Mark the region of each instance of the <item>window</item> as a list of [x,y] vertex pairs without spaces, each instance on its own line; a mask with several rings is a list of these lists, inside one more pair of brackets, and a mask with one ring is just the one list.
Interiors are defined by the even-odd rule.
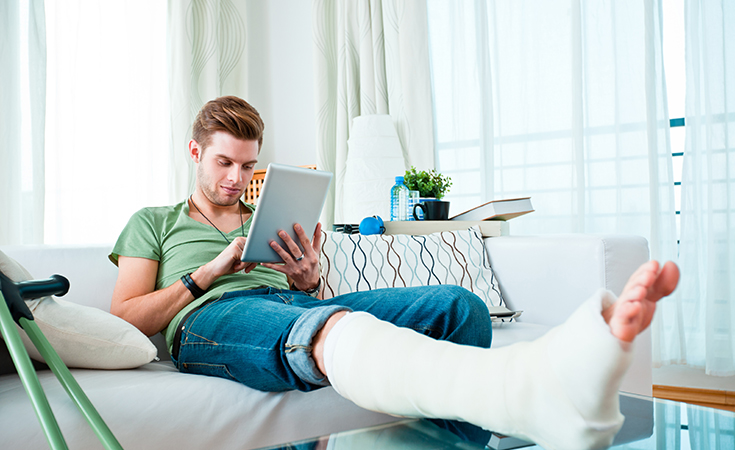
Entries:
[[680,213],[681,209],[681,186],[686,134],[685,127],[685,101],[686,85],[685,52],[684,4],[683,0],[668,0],[662,2],[663,14],[663,47],[669,117],[670,121],[670,139],[672,155],[673,175],[675,186],[677,237],[681,235]]
[[[492,199],[531,196],[536,212],[512,223],[513,233],[611,232],[635,234],[671,243],[675,242],[675,202],[671,169],[671,149],[668,144],[669,127],[665,101],[661,46],[655,40],[662,28],[658,15],[653,15],[637,2],[500,1],[450,2],[428,0],[431,68],[433,81],[436,163],[438,170],[452,177],[453,187],[446,199],[452,201],[452,212],[458,212]],[[652,49],[658,57],[649,59]]]
[[168,204],[169,122],[166,56],[166,0],[130,0],[123,2],[103,2],[79,0],[46,0],[47,72],[45,172],[46,185],[44,242],[48,244],[89,244],[114,242],[131,215],[141,207]]

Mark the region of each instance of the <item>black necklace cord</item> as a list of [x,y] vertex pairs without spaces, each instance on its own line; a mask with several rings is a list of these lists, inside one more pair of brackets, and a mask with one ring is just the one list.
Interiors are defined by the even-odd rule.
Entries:
[[[231,242],[221,230],[205,215],[203,213],[198,207],[193,200],[193,194],[189,199],[196,210],[218,231],[229,245]],[[242,214],[242,206],[238,199],[238,208],[240,217],[241,227],[241,234],[244,238],[244,224]]]

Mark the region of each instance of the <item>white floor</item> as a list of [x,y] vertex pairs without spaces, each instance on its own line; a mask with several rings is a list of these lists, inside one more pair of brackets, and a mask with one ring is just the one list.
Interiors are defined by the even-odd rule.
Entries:
[[691,388],[731,391],[735,391],[735,376],[729,377],[723,377],[709,376],[705,374],[703,369],[694,369],[683,366],[673,365],[653,369],[653,385],[675,386]]

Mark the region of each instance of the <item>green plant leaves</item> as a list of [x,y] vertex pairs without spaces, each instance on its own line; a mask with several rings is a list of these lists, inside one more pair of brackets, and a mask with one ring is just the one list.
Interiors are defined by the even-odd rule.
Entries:
[[429,172],[423,171],[419,171],[412,165],[411,169],[406,171],[404,177],[404,184],[411,190],[415,190],[419,191],[421,197],[433,197],[440,199],[444,197],[452,185],[450,177],[442,175],[432,168]]

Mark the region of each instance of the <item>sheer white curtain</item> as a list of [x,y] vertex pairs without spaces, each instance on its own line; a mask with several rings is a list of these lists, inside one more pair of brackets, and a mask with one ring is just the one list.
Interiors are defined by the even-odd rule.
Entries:
[[0,244],[36,244],[43,242],[44,206],[44,135],[46,76],[46,50],[44,4],[43,0],[7,0],[0,3],[0,105],[0,179],[2,183],[0,194]]
[[454,184],[448,198],[452,203],[450,215],[488,200],[531,196],[536,212],[511,222],[513,234],[573,232],[631,233],[648,237],[653,257],[674,259],[676,247],[675,212],[663,71],[660,3],[655,0],[606,1],[602,0],[504,1],[448,2],[429,0],[429,18],[436,129],[437,165],[440,171],[452,176]]
[[193,192],[195,176],[192,162],[188,154],[188,142],[191,137],[191,125],[197,113],[206,102],[223,95],[234,95],[247,99],[247,56],[245,51],[246,39],[246,0],[168,0],[167,68],[170,98],[170,113],[171,131],[169,137],[170,158],[172,169],[169,187],[173,201],[182,201]]
[[113,242],[133,212],[142,207],[168,203],[167,176],[169,170],[165,50],[165,21],[166,5],[164,1],[133,0],[122,2],[103,2],[87,0],[46,0],[48,67],[45,173],[46,171],[45,243],[84,244]]
[[685,4],[686,62],[686,143],[683,166],[680,257],[682,273],[678,302],[665,304],[660,351],[656,356],[658,364],[677,363],[703,369],[708,375],[735,376],[735,224],[735,26],[735,4],[730,1],[687,0]]
[[347,142],[353,117],[370,114],[390,114],[396,126],[406,163],[426,170],[434,167],[430,78],[427,39],[426,0],[314,0],[313,5],[313,25],[315,58],[317,118],[317,163],[319,168],[333,172],[335,177],[321,220],[326,226],[344,221],[343,189],[348,151]]

